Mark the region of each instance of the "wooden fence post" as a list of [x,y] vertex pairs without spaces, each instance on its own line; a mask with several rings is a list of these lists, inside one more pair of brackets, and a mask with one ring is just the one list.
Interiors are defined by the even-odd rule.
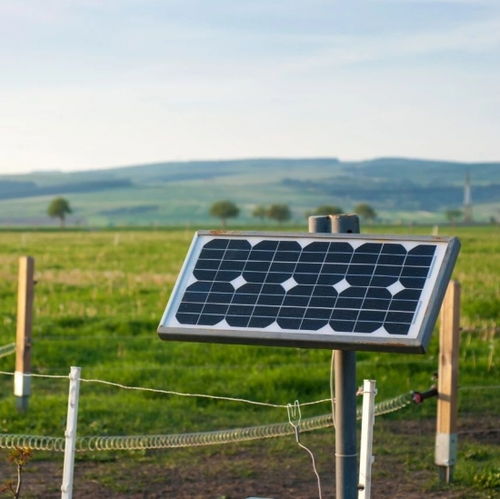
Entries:
[[435,463],[438,467],[440,480],[450,484],[452,478],[453,468],[456,463],[457,455],[458,374],[460,327],[460,284],[456,281],[450,281],[446,293],[441,310],[438,383],[437,421],[435,448]]
[[34,291],[34,257],[26,256],[19,259],[18,295],[17,312],[16,349],[16,361],[14,381],[14,394],[16,398],[16,407],[21,411],[27,410],[29,397],[31,393],[31,357],[32,335],[32,326]]

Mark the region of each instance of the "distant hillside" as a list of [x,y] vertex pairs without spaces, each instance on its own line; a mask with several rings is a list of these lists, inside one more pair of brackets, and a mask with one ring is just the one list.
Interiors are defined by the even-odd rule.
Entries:
[[461,163],[399,158],[382,158],[365,161],[347,162],[332,158],[266,159],[268,158],[220,161],[169,162],[72,173],[42,172],[23,175],[0,176],[0,225],[46,225],[56,223],[47,218],[46,209],[51,198],[59,194],[67,197],[74,211],[69,220],[70,224],[98,226],[125,225],[168,225],[191,224],[212,226],[219,223],[208,215],[209,204],[221,199],[231,199],[241,207],[241,213],[238,223],[252,223],[251,211],[256,204],[286,203],[292,209],[295,224],[304,222],[305,212],[321,204],[336,204],[349,212],[357,202],[368,202],[375,207],[381,221],[436,222],[444,220],[444,210],[462,207],[464,176],[470,171],[475,220],[487,221],[492,217],[500,220],[500,163]]

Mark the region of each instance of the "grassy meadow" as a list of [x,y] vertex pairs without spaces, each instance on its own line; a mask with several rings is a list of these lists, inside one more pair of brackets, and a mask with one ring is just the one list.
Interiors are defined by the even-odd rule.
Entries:
[[[155,331],[193,234],[186,230],[112,230],[104,231],[0,231],[0,346],[15,340],[17,265],[19,255],[32,255],[36,260],[36,291],[33,336],[33,372],[47,374],[67,374],[71,365],[82,366],[82,378],[98,378],[125,384],[186,392],[215,394],[278,403],[311,401],[329,396],[330,351],[323,350],[167,342],[159,340]],[[499,311],[500,229],[493,227],[447,228],[440,235],[457,235],[463,243],[454,277],[462,283],[462,346],[460,355],[461,415],[485,417],[498,414],[500,388],[481,388],[500,384],[497,330]],[[190,432],[285,421],[287,411],[255,407],[237,403],[168,396],[152,393],[127,391],[91,383],[82,383],[79,418],[79,435],[106,435]],[[66,415],[67,380],[34,378],[29,411],[25,414],[16,413],[11,377],[0,374],[0,432],[63,436]],[[378,401],[412,390],[425,390],[430,386],[437,367],[437,334],[434,335],[429,352],[424,355],[358,352],[358,384],[365,378],[377,379]],[[436,404],[432,401],[417,407],[412,407],[386,417],[396,419],[419,419],[433,417]],[[367,227],[365,232],[430,234],[430,227]],[[305,417],[329,412],[326,404],[304,409]],[[0,370],[14,371],[14,356],[0,358]]]

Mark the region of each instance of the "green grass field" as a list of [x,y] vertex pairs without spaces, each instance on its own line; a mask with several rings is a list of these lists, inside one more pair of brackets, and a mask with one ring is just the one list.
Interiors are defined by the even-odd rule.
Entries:
[[[329,396],[330,351],[323,350],[167,342],[160,341],[155,332],[193,233],[186,230],[124,230],[118,231],[0,232],[0,346],[15,340],[17,262],[20,255],[33,255],[36,260],[36,292],[33,337],[33,371],[45,374],[67,374],[71,365],[81,366],[83,378],[98,378],[131,385],[189,392],[215,394],[278,403],[311,401]],[[454,276],[461,282],[463,291],[460,383],[464,388],[461,393],[460,410],[463,415],[497,415],[500,390],[473,388],[500,384],[497,334],[499,311],[500,230],[494,227],[448,228],[448,235],[456,235],[462,240],[462,249]],[[238,404],[123,390],[85,382],[80,393],[79,435],[106,435],[190,432],[286,421],[286,411]],[[0,375],[0,432],[63,436],[66,415],[67,380],[34,379],[29,411],[25,414],[16,413],[11,377]],[[409,391],[429,388],[437,365],[437,337],[435,333],[427,355],[358,352],[358,384],[365,378],[377,379],[379,401]],[[428,418],[434,416],[435,404],[431,402],[388,416],[397,419]],[[366,232],[390,233],[407,232],[408,228],[368,227]],[[0,358],[0,370],[14,371],[14,356]],[[328,412],[328,404],[303,410],[305,417]],[[414,227],[413,233],[430,234],[430,228]]]

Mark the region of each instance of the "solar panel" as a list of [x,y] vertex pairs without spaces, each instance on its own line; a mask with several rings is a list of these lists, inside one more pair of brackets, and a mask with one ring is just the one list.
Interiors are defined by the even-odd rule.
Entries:
[[454,238],[441,238],[324,234],[221,233],[201,231],[196,234],[158,329],[161,339],[279,345],[370,350],[424,351],[432,330],[459,248],[458,240]]

